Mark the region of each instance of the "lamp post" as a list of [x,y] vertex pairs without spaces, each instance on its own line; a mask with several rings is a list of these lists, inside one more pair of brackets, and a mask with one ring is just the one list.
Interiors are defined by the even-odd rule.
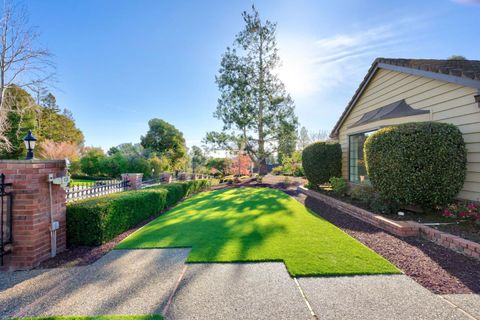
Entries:
[[25,136],[23,140],[24,140],[25,146],[27,150],[26,160],[30,160],[34,159],[34,157],[33,150],[34,150],[37,139],[33,136],[31,130],[29,130],[27,135]]

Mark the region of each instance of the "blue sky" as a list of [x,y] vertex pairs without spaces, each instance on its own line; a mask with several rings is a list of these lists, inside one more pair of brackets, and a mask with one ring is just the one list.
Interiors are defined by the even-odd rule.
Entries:
[[[220,129],[222,124],[211,116],[216,107],[218,91],[214,82],[222,52],[233,42],[235,34],[242,29],[241,11],[249,9],[253,2],[246,1],[102,0],[75,0],[41,1],[32,0],[21,2],[27,7],[32,25],[37,26],[41,34],[41,41],[55,55],[58,83],[53,91],[61,107],[69,107],[86,138],[86,145],[107,148],[125,142],[137,142],[148,129],[147,120],[157,117],[172,123],[184,133],[188,146],[201,143],[206,131]],[[283,65],[279,73],[296,103],[296,110],[300,123],[312,131],[330,130],[347,104],[375,57],[432,58],[442,59],[454,54],[463,55],[470,59],[480,59],[480,45],[478,41],[480,6],[476,0],[386,1],[297,1],[254,1],[262,17],[278,23],[277,36]]]

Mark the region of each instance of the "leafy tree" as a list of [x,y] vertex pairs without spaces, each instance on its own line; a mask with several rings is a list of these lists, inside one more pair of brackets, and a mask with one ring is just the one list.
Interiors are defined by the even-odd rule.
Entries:
[[4,99],[9,102],[9,108],[6,114],[6,122],[8,125],[8,129],[3,132],[3,134],[9,142],[10,146],[9,148],[1,148],[0,153],[0,158],[5,159],[19,159],[25,155],[25,149],[23,141],[24,137],[30,129],[35,129],[38,109],[30,95],[24,90],[15,86],[11,86],[6,91],[4,95]]
[[232,162],[232,160],[228,158],[209,158],[206,163],[206,167],[211,170],[213,169],[219,172],[221,176],[225,176],[227,174]]
[[246,152],[257,164],[260,174],[267,174],[267,158],[277,150],[282,136],[285,136],[285,130],[296,130],[297,119],[294,113],[294,106],[293,101],[275,71],[280,64],[276,40],[276,24],[269,21],[263,22],[260,18],[258,13],[253,6],[252,13],[243,12],[242,16],[245,22],[245,28],[236,36],[233,48],[228,47],[222,58],[220,70],[216,78],[216,82],[221,93],[214,116],[224,122],[223,132],[208,132],[205,141],[223,149],[241,149],[240,146],[244,146]]
[[151,167],[151,166],[148,160],[143,157],[139,156],[134,156],[136,157],[130,157],[128,160],[127,172],[138,173],[143,173],[143,177],[148,179],[152,176]]
[[285,157],[283,158],[282,165],[283,170],[284,174],[298,176],[302,176],[303,174],[302,159],[302,155],[301,151],[296,151],[291,154],[291,156]]
[[50,93],[42,99],[42,105],[37,119],[38,124],[37,133],[40,140],[47,139],[56,142],[73,142],[79,145],[82,145],[84,141],[84,136],[80,129],[77,128],[71,114],[62,114],[59,107],[56,103],[56,98]]
[[193,146],[190,152],[191,164],[193,172],[194,173],[195,173],[197,168],[200,167],[204,166],[206,162],[206,158],[203,151],[200,147],[196,146]]
[[106,155],[101,148],[89,147],[88,149],[87,147],[83,156],[80,160],[81,171],[86,174],[92,176],[104,175],[104,170],[103,166],[105,162]]
[[41,99],[41,106],[45,107],[45,108],[53,110],[56,113],[60,113],[60,107],[57,105],[56,98],[52,93],[48,93],[47,95],[42,98]]
[[112,155],[116,153],[120,153],[125,156],[128,157],[136,156],[140,156],[144,155],[144,148],[139,144],[127,143],[123,143],[115,147],[110,148],[107,154]]
[[152,173],[153,177],[158,177],[160,176],[162,172],[169,172],[171,169],[170,163],[168,159],[167,158],[163,156],[159,157],[155,155],[148,159],[150,166],[153,170]]
[[167,122],[160,119],[151,119],[149,122],[149,130],[146,135],[141,137],[141,145],[145,148],[169,159],[172,169],[177,170],[183,169],[186,165],[187,161],[187,150],[183,134],[175,127]]
[[114,178],[120,177],[121,173],[126,173],[128,168],[128,161],[127,157],[119,153],[118,153],[102,158],[102,159],[99,165],[100,167],[100,174],[106,176]]
[[467,60],[466,57],[465,57],[461,55],[450,55],[452,56],[448,57],[448,60]]
[[284,158],[288,158],[294,153],[296,148],[297,140],[296,128],[291,126],[293,124],[285,124],[281,126],[280,130],[278,146],[278,163],[282,163]]
[[253,165],[252,161],[248,155],[244,154],[239,154],[241,155],[238,155],[232,159],[231,164],[229,168],[229,174],[234,175],[240,176],[245,175],[250,175],[251,171],[252,163]]

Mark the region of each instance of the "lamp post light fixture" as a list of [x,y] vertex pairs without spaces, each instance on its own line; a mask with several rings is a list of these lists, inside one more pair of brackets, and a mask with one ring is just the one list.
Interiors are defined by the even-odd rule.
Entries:
[[37,139],[33,136],[31,130],[29,130],[27,135],[25,136],[23,140],[24,140],[25,146],[27,150],[26,160],[30,160],[34,159],[34,157],[33,150],[34,150]]

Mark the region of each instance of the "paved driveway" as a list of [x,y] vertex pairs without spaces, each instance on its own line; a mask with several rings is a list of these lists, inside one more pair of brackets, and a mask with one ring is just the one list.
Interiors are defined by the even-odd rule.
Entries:
[[443,297],[434,295],[404,275],[309,278],[291,279],[282,263],[198,264],[184,264],[189,249],[148,249],[144,250],[114,250],[91,266],[9,273],[0,273],[0,318],[28,316],[62,315],[137,314],[164,314],[167,319],[370,319],[475,319],[479,317],[480,299],[478,295],[451,295]]

